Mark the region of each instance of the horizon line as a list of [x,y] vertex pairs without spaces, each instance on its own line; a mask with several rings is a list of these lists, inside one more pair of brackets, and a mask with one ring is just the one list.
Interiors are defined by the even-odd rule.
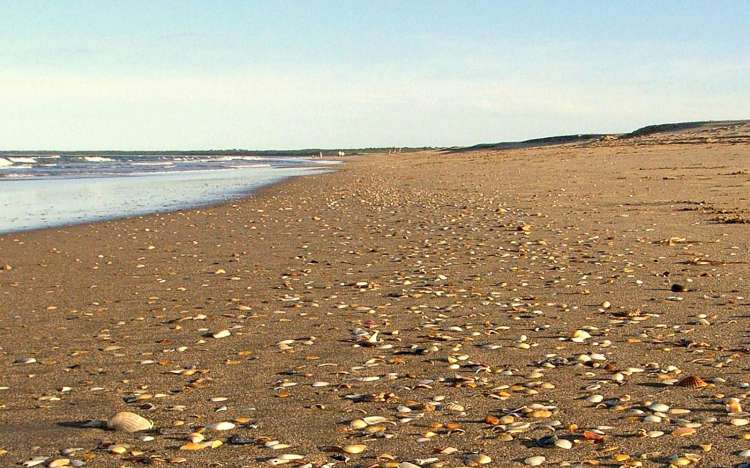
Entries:
[[46,149],[0,149],[0,154],[17,153],[146,153],[163,153],[238,152],[277,153],[304,152],[351,151],[397,149],[401,150],[430,149],[454,149],[469,148],[477,146],[493,145],[516,144],[532,142],[540,140],[568,137],[589,137],[620,136],[634,134],[653,127],[683,126],[722,123],[737,123],[750,122],[750,119],[707,120],[672,122],[645,125],[629,132],[611,133],[580,133],[558,134],[543,136],[522,140],[503,141],[486,143],[476,143],[469,145],[440,145],[418,146],[401,146],[393,145],[383,146],[337,147],[324,148],[320,147],[272,149],[220,148],[185,149],[84,149],[68,150]]

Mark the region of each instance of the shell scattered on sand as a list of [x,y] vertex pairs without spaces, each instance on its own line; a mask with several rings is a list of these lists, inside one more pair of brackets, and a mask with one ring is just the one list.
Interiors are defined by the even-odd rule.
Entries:
[[675,384],[677,386],[690,388],[695,389],[699,389],[708,386],[708,383],[698,376],[691,375],[682,379]]
[[137,414],[131,412],[123,411],[116,414],[107,421],[107,427],[112,430],[132,433],[137,432],[153,430],[153,423],[147,419]]
[[[550,175],[540,162],[515,153],[422,158],[419,171],[388,158],[397,172],[345,170],[326,191],[292,182],[272,196],[115,224],[117,241],[92,243],[79,251],[50,232],[33,263],[9,258],[18,268],[0,274],[11,302],[10,317],[34,311],[34,318],[54,317],[54,337],[11,349],[0,385],[0,405],[10,419],[33,412],[66,434],[33,450],[17,451],[24,443],[0,441],[0,465],[74,466],[171,465],[428,468],[495,466],[703,466],[733,466],[747,462],[750,436],[748,357],[746,296],[739,278],[747,278],[742,227],[709,223],[705,214],[730,207],[685,201],[702,176],[722,177],[709,185],[719,191],[744,182],[748,174],[731,176],[730,167],[750,162],[736,155],[706,167],[705,156],[685,160],[686,145],[675,145],[674,165],[661,170],[648,145],[632,149],[639,154],[599,154],[593,146],[549,158],[558,170]],[[6,322],[7,337],[15,341],[16,325],[33,326],[15,318]],[[88,421],[105,406],[117,414],[107,421]],[[601,164],[618,179],[590,175]],[[618,172],[626,158],[640,158],[637,165]],[[538,170],[540,183],[530,185],[527,170]],[[87,241],[86,226],[67,230]],[[108,284],[112,275],[126,286]],[[65,264],[77,275],[64,277]],[[577,164],[575,173],[561,159]]]

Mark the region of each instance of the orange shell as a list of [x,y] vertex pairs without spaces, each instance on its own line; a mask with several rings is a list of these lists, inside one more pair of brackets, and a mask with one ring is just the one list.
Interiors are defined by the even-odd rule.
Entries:
[[676,383],[677,386],[690,388],[697,389],[702,388],[708,386],[708,383],[704,381],[700,376],[691,375],[682,379]]

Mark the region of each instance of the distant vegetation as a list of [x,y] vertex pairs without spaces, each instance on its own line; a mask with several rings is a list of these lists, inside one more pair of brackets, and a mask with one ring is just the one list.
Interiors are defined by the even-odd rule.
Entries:
[[578,135],[567,135],[547,137],[515,142],[506,142],[487,144],[480,144],[468,147],[450,148],[446,150],[449,152],[460,152],[491,149],[504,149],[506,150],[553,145],[586,142],[608,136],[605,134],[580,134]]
[[480,150],[504,150],[541,147],[551,145],[578,143],[585,143],[608,139],[624,139],[648,136],[664,133],[671,133],[694,129],[707,129],[736,126],[748,124],[750,120],[736,120],[732,121],[703,121],[661,124],[645,126],[629,133],[621,134],[586,134],[554,136],[515,142],[506,142],[472,145],[474,146],[446,148],[445,151],[451,153],[464,152]]
[[736,121],[703,121],[661,124],[645,126],[627,134],[621,135],[620,138],[628,138],[651,135],[659,133],[672,132],[699,128],[704,127],[719,127],[747,123],[749,120],[740,120]]

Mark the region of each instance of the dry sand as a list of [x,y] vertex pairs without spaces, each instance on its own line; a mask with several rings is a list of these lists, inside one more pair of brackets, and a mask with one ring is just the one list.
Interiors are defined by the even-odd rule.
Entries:
[[[540,462],[549,465],[655,466],[696,462],[702,466],[735,466],[750,445],[748,421],[750,322],[749,278],[750,220],[750,145],[742,140],[659,141],[649,138],[492,153],[378,155],[350,161],[337,172],[292,180],[235,203],[210,208],[0,237],[0,299],[0,442],[2,467],[48,456],[44,464],[60,458],[97,467],[181,463],[185,466],[265,466],[289,453],[303,456],[291,466],[470,466],[489,460],[492,467]],[[132,411],[155,422],[153,431],[133,434],[93,427],[120,411]],[[674,385],[692,374],[707,384],[697,388]],[[237,427],[219,432],[210,424],[233,420]],[[738,415],[727,412],[728,398],[739,398]],[[346,454],[346,445],[365,445],[364,453]],[[223,339],[210,335],[228,329]],[[671,292],[674,283],[687,290]]]

